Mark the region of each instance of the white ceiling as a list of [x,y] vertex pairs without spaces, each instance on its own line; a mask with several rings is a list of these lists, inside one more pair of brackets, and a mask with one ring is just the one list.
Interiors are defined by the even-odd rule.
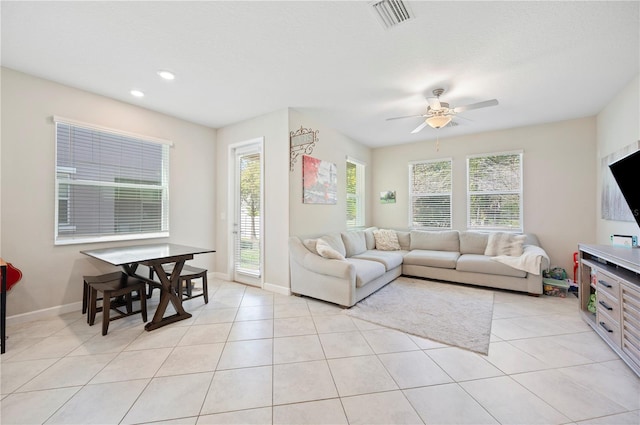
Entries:
[[[164,2],[19,2],[1,1],[1,61],[4,66],[216,128],[288,107],[314,114],[316,120],[367,146],[375,147],[436,138],[436,130],[428,128],[416,135],[409,134],[421,121],[419,117],[387,122],[389,117],[423,113],[427,105],[423,95],[440,86],[447,90],[441,99],[455,106],[497,98],[499,106],[465,112],[458,127],[439,129],[439,138],[596,115],[640,70],[640,2],[554,2],[407,2],[416,18],[386,31],[375,17],[369,1],[311,2]],[[161,80],[155,73],[160,68],[174,71],[178,76],[172,83]],[[133,98],[128,92],[135,87],[147,93],[143,99]]]

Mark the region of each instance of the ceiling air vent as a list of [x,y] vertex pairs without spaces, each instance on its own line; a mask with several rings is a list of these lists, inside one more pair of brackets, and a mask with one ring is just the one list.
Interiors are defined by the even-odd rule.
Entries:
[[402,0],[382,0],[371,3],[377,17],[385,29],[388,29],[413,18],[410,14],[410,9]]

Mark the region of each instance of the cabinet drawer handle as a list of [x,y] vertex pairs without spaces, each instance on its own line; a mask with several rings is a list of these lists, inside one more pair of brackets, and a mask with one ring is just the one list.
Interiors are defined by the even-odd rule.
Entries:
[[605,329],[608,333],[613,333],[613,330],[609,329],[606,325],[605,322],[600,321],[599,323],[601,327]]
[[614,309],[613,308],[609,306],[603,301],[599,301],[599,304],[603,306],[606,309],[610,311]]
[[598,284],[599,283],[607,288],[612,288],[612,285],[608,284],[606,281],[602,280],[598,280]]

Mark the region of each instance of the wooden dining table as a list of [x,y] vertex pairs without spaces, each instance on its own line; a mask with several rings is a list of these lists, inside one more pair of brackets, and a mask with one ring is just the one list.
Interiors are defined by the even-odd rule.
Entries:
[[[145,325],[145,330],[150,331],[175,322],[193,317],[183,309],[181,298],[174,288],[179,288],[180,274],[186,261],[193,259],[195,255],[215,252],[215,250],[167,243],[115,247],[80,251],[81,253],[113,265],[122,267],[126,274],[149,282],[147,277],[137,274],[138,265],[144,265],[153,270],[160,280],[161,286],[161,292],[159,304],[151,321]],[[164,316],[169,303],[173,304],[176,314]],[[175,264],[170,275],[165,272],[163,265],[170,263]]]

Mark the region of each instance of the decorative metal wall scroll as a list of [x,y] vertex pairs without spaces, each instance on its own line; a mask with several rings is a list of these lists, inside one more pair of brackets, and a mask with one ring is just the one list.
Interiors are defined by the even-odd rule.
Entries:
[[319,140],[318,136],[319,130],[315,130],[304,128],[301,126],[299,130],[290,132],[290,171],[293,171],[296,160],[299,155],[310,155],[315,147],[315,143]]

